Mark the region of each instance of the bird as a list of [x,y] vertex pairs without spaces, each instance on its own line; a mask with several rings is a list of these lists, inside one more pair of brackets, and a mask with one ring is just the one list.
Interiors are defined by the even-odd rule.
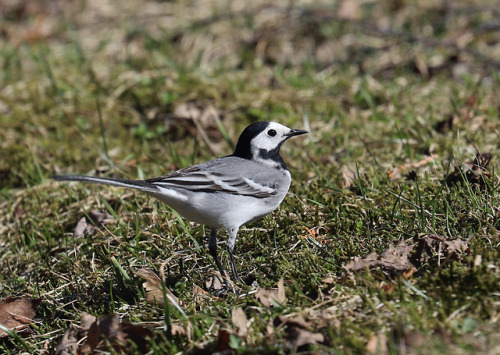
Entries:
[[246,224],[262,218],[277,209],[284,199],[291,185],[291,175],[287,166],[280,155],[280,148],[285,141],[292,137],[310,133],[305,130],[289,128],[277,122],[259,121],[247,126],[240,135],[233,153],[210,161],[180,169],[162,176],[143,180],[118,179],[80,175],[52,175],[53,179],[59,181],[71,181],[109,185],[135,189],[146,193],[165,203],[186,219],[210,227],[210,234],[208,242],[208,249],[221,275],[226,281],[230,279],[222,266],[217,253],[217,229],[224,229],[228,232],[227,246],[233,278],[239,283],[243,283],[238,274],[233,253],[240,227]]

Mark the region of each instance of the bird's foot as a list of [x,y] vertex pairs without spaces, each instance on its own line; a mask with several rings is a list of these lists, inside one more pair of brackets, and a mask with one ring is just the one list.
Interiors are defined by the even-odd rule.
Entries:
[[229,293],[233,293],[238,296],[240,295],[240,291],[238,287],[230,279],[224,278],[219,275],[214,275],[206,284],[208,292],[218,297],[226,297]]

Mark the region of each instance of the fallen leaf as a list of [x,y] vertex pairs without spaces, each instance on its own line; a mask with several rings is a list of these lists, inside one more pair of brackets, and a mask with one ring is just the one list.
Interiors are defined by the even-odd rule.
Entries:
[[375,252],[371,253],[365,257],[354,257],[354,259],[346,264],[344,268],[349,271],[356,271],[369,268],[371,267],[379,264],[379,255]]
[[55,355],[71,355],[76,353],[78,349],[78,340],[77,333],[78,331],[74,325],[70,324],[69,328],[67,330],[63,336],[55,351]]
[[97,229],[101,229],[110,222],[114,220],[112,215],[102,212],[95,210],[93,210],[88,213],[88,217],[86,216],[80,219],[76,226],[73,234],[75,238],[81,238],[95,234]]
[[87,338],[86,342],[81,346],[79,353],[91,353],[96,348],[99,343],[99,329],[97,325],[97,319],[96,317],[85,312],[82,312],[81,315],[80,325],[81,331],[78,335],[79,339]]
[[91,354],[104,351],[112,351],[120,353],[126,353],[131,350],[130,342],[134,343],[139,353],[147,353],[149,344],[146,338],[153,336],[151,331],[144,327],[120,321],[119,315],[115,314],[105,316],[98,319],[86,313],[82,313],[81,320],[81,327],[76,327],[71,324],[56,349],[56,355],[75,354]]
[[278,283],[278,289],[259,289],[255,294],[256,298],[266,307],[268,308],[276,302],[283,305],[286,304],[286,297],[285,292],[284,281],[282,277]]
[[349,188],[356,185],[356,182],[361,178],[358,174],[358,169],[357,171],[356,167],[352,168],[346,165],[341,166],[341,171],[343,180],[342,184],[342,188]]
[[241,337],[245,336],[246,335],[248,330],[247,325],[247,321],[248,321],[245,313],[241,307],[239,307],[232,310],[232,322],[235,326],[237,329],[237,335]]
[[374,252],[365,257],[355,257],[354,260],[346,264],[344,268],[349,271],[356,271],[366,269],[375,266],[379,266],[398,271],[406,271],[411,269],[412,267],[411,263],[408,257],[414,246],[407,245],[406,241],[402,240],[395,246],[389,246],[388,250],[381,254],[380,255]]
[[210,279],[206,281],[205,285],[207,289],[209,289],[211,292],[223,290],[224,286],[220,280],[216,275],[215,275],[210,278]]
[[286,338],[290,345],[296,348],[304,345],[311,344],[321,343],[325,340],[323,334],[319,333],[312,332],[301,328],[295,327],[290,327],[287,331],[287,336]]
[[221,119],[221,115],[217,108],[211,104],[206,105],[195,102],[184,102],[176,106],[172,115],[167,116],[168,120],[164,121],[166,125],[168,125],[167,129],[173,126],[186,125],[186,123],[194,124],[196,131],[190,133],[193,135],[197,134],[214,154],[218,155],[221,153],[222,149],[220,145],[214,142],[219,141],[222,136],[218,125]]
[[[149,269],[144,268],[136,271],[136,275],[147,281],[143,282],[143,286],[146,291],[146,301],[151,304],[156,304],[161,307],[164,305],[164,302],[162,286],[162,281],[158,275]],[[173,303],[174,300],[177,305],[178,303],[178,299],[165,285],[165,292],[167,296]]]
[[420,167],[426,165],[434,160],[439,156],[437,155],[431,155],[419,161],[411,163],[403,164],[395,168],[388,171],[387,175],[391,181],[398,180],[403,175],[401,174],[411,169],[419,168]]
[[452,240],[445,240],[442,242],[446,245],[448,257],[455,258],[456,258],[460,257],[463,253],[464,252],[468,252],[469,250],[468,245],[468,241],[464,241],[459,239],[456,239]]
[[432,260],[443,263],[453,259],[455,260],[460,259],[463,253],[469,253],[469,240],[455,239],[451,239],[438,235],[418,235],[418,244],[415,253],[412,255],[411,260],[414,265],[418,268],[424,262]]
[[[124,342],[131,341],[136,345],[139,352],[142,353],[148,353],[149,343],[148,338],[152,337],[152,332],[148,329],[142,326],[129,323],[120,323],[122,326],[121,331],[123,335],[119,338]],[[129,351],[130,347],[126,345],[121,348],[121,342],[113,346],[114,349],[124,349],[125,351]]]
[[[98,349],[108,349],[108,344],[114,350],[119,352],[128,348],[127,344],[129,340],[135,343],[141,353],[147,352],[148,343],[146,341],[146,337],[151,336],[151,332],[146,328],[128,323],[122,323],[120,320],[119,315],[115,314],[105,316],[95,321],[89,329],[87,340],[83,347],[87,344],[91,345],[92,352]],[[97,343],[97,346],[92,346]]]
[[[25,329],[30,325],[35,314],[35,310],[40,302],[40,300],[24,298],[6,297],[0,304],[0,323],[6,328],[12,331],[21,331]],[[0,338],[8,336],[8,333],[1,329],[0,330]]]
[[380,261],[380,265],[384,266],[384,267],[402,271],[406,271],[411,269],[411,264],[408,257],[411,251],[413,250],[413,246],[407,244],[405,240],[401,240],[396,246],[391,245],[388,250],[384,252],[381,256]]
[[284,327],[286,335],[285,339],[290,347],[297,348],[309,344],[322,343],[325,339],[323,334],[316,332],[310,331],[310,322],[307,321],[302,314],[293,317],[281,316],[276,317],[273,321],[274,327]]
[[85,312],[82,312],[81,314],[81,318],[80,322],[81,322],[80,326],[83,330],[87,331],[96,320],[97,319],[96,317]]
[[85,329],[85,335],[81,334],[80,338],[86,338],[84,342],[82,343],[80,348],[78,352],[80,354],[87,354],[94,353],[98,346],[101,341],[99,326],[99,321],[96,319],[89,327]]
[[483,188],[488,187],[488,185],[485,178],[491,179],[491,174],[488,170],[489,165],[493,157],[493,156],[490,152],[484,153],[477,152],[476,156],[472,161],[466,162],[459,162],[455,167],[453,172],[446,177],[446,182],[450,185],[465,181]]

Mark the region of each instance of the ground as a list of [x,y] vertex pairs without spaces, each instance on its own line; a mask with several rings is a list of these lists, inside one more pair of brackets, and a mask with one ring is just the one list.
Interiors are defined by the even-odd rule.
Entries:
[[[500,54],[499,3],[494,1],[279,1],[128,1],[124,3],[106,1],[12,0],[0,4],[0,299],[0,322],[9,329],[0,334],[0,353],[64,353],[66,347],[88,353],[99,349],[113,352],[190,353],[407,353],[500,353],[500,201],[498,190]],[[244,282],[239,293],[220,295],[209,287],[216,268],[207,250],[207,228],[184,220],[164,205],[139,192],[105,186],[59,183],[50,179],[51,174],[75,173],[134,179],[152,177],[230,153],[241,130],[257,120],[273,120],[311,133],[284,143],[282,155],[294,176],[290,192],[278,211],[242,229],[235,250],[237,267]],[[220,243],[223,265],[230,266],[222,237]],[[12,331],[11,321],[23,328]]]

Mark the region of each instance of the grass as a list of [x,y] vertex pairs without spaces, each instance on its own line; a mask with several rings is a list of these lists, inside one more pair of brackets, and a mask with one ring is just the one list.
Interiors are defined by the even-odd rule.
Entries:
[[[70,324],[79,324],[82,311],[98,317],[117,312],[123,320],[152,329],[151,353],[200,353],[214,351],[221,343],[239,353],[499,353],[500,222],[497,167],[499,124],[498,36],[494,29],[495,1],[487,2],[389,2],[356,4],[343,10],[328,3],[244,6],[244,2],[200,4],[132,1],[126,8],[104,7],[77,2],[50,7],[5,5],[0,52],[0,295],[41,298],[29,335],[0,338],[2,353],[52,353]],[[204,287],[215,267],[207,250],[206,229],[177,217],[168,207],[141,193],[108,187],[57,183],[49,179],[53,173],[97,173],[110,177],[147,178],[229,153],[243,127],[258,120],[274,120],[299,129],[310,123],[310,135],[283,146],[282,154],[294,177],[290,193],[276,212],[242,230],[236,245],[236,259],[246,295],[221,298],[193,291]],[[381,268],[349,273],[344,267],[352,258],[383,252],[402,239],[415,246],[429,234],[467,242],[467,251],[448,260],[443,249],[434,249],[413,274]],[[186,317],[173,307],[158,307],[145,301],[146,292],[134,271],[144,267],[165,271],[164,283],[178,298]],[[293,347],[292,326],[276,324],[278,316],[305,317],[308,331],[325,336],[322,342]],[[478,151],[493,156],[483,183],[466,180],[456,167],[473,159]],[[81,239],[73,234],[77,222],[95,209],[113,215],[113,222]],[[267,309],[254,295],[258,288],[272,289],[284,278],[287,302]],[[241,306],[248,320],[248,331],[239,335],[231,311]],[[188,333],[170,337],[164,330],[169,323],[181,325]],[[220,329],[230,331],[229,341],[222,340]],[[458,183],[446,183],[449,173],[456,175]],[[388,174],[399,166],[400,177]],[[223,265],[229,266],[227,254],[222,254]],[[434,158],[418,165],[432,154]]]

